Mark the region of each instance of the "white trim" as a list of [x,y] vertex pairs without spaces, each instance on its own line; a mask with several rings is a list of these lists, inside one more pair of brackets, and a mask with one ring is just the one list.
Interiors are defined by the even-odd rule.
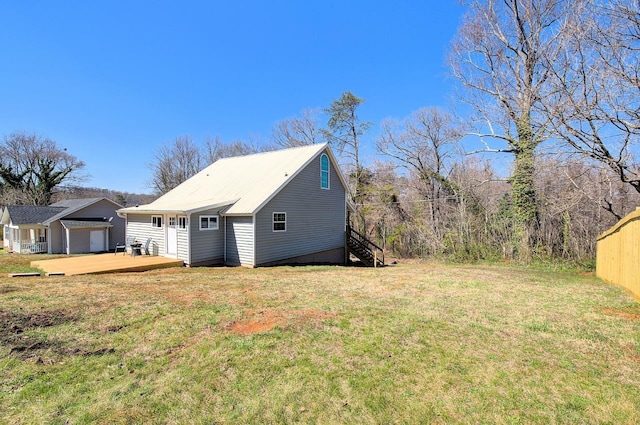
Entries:
[[[207,215],[199,215],[198,218],[199,229],[200,231],[204,231],[219,230],[220,225],[219,222],[219,215],[205,214]],[[208,227],[202,227],[202,218],[206,218],[209,225]],[[211,219],[215,219],[215,227],[211,227]]]
[[[154,229],[162,229],[164,226],[164,216],[162,215],[151,215],[151,227]],[[160,220],[160,225],[158,226],[156,225],[158,221],[153,219],[159,218]]]
[[191,235],[191,214],[188,214],[187,217],[187,264],[191,266],[192,258]]
[[[257,218],[256,214],[252,214],[251,216],[253,229],[252,234],[253,232],[252,257],[252,262],[251,267],[256,267],[257,250],[257,246],[256,242],[257,242],[256,236],[257,222]],[[240,263],[242,262],[240,258]]]
[[[185,231],[183,230],[188,230],[189,224],[189,220],[187,215],[177,215],[177,229],[180,230]],[[184,221],[184,227],[181,227],[180,222],[182,218]]]
[[[285,212],[273,212],[272,215],[272,232],[286,232],[287,230],[287,213]],[[284,229],[282,230],[277,230],[274,228],[276,223],[281,224],[279,223],[284,223]],[[280,214],[284,215],[284,220],[280,220],[276,221],[276,214]]]
[[[165,249],[165,256],[171,258],[178,258],[178,236],[177,219],[177,215],[170,213],[165,216],[164,219],[166,224],[164,226],[164,233],[165,241],[164,239]],[[172,229],[173,233],[174,231],[175,243],[173,246],[170,246],[169,239],[169,233]],[[170,224],[170,219],[174,217],[174,224],[172,227]],[[172,249],[175,249],[175,251],[171,252]]]
[[[320,156],[320,188],[323,190],[330,190],[331,184],[330,185],[331,167],[331,161],[326,153],[323,152]],[[323,175],[324,171],[322,167],[323,163],[323,158],[327,158],[327,171],[326,169],[327,177],[327,187],[323,187]]]
[[127,214],[154,215],[163,214],[190,215],[209,210],[218,209],[232,205],[240,199],[236,198],[237,199],[213,203],[189,209],[156,208],[146,208],[148,205],[143,205],[139,207],[129,207],[120,209],[117,211],[118,215],[122,214],[126,215]]
[[224,216],[224,227],[223,232],[224,230],[223,241],[223,259],[225,266],[227,262],[227,216]]

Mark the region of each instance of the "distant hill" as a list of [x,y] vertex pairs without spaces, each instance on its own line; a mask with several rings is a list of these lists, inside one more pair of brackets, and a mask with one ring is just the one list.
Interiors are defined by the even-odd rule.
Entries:
[[141,205],[149,203],[156,199],[156,195],[130,193],[101,188],[74,186],[59,187],[54,195],[52,201],[56,202],[61,200],[79,198],[104,197],[112,200],[125,207],[130,206]]

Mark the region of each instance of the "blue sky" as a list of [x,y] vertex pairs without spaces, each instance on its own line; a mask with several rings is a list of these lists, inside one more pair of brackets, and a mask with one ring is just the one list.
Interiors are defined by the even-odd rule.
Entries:
[[[0,0],[0,133],[2,137],[16,131],[32,132],[52,139],[85,162],[88,178],[84,185],[138,193],[149,193],[150,165],[159,146],[187,133],[197,142],[218,135],[223,141],[250,140],[268,143],[274,123],[298,115],[305,108],[325,108],[347,90],[367,100],[360,110],[360,118],[375,124],[364,143],[374,144],[378,124],[386,117],[402,118],[423,106],[448,106],[452,83],[443,60],[464,11],[455,0],[429,1],[270,0],[220,1],[20,1]],[[376,159],[371,148],[367,161]]]

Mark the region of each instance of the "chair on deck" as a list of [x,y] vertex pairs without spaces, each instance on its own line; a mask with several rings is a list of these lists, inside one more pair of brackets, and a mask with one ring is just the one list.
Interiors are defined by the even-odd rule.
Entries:
[[152,238],[148,238],[145,243],[141,248],[141,252],[143,250],[146,255],[151,255],[149,249]]
[[114,255],[120,250],[122,250],[124,255],[126,254],[127,250],[134,241],[134,237],[127,237],[126,242],[125,244],[119,242],[117,243],[116,244]]

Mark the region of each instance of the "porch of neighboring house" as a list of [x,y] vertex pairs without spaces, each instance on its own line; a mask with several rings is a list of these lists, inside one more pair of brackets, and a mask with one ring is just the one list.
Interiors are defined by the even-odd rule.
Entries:
[[13,252],[23,254],[48,253],[47,231],[47,227],[40,227],[22,228],[5,226],[5,233],[4,237],[5,241],[5,248]]
[[134,256],[127,254],[120,253],[116,254],[112,253],[106,253],[104,254],[94,254],[45,260],[32,261],[31,266],[41,269],[46,273],[64,273],[64,275],[97,274],[147,271],[154,269],[174,267],[181,267],[184,265],[183,261],[159,256],[138,255]]

